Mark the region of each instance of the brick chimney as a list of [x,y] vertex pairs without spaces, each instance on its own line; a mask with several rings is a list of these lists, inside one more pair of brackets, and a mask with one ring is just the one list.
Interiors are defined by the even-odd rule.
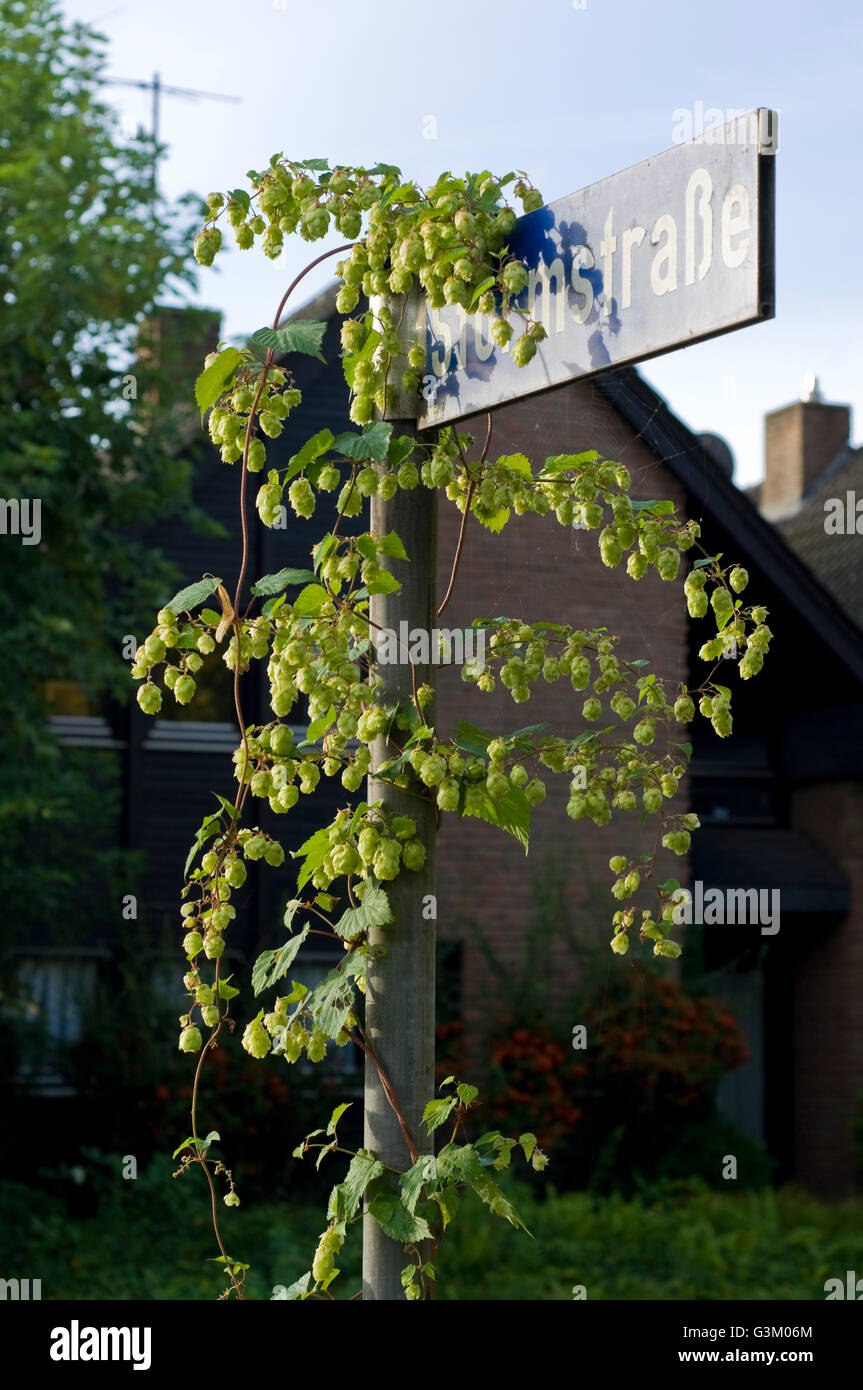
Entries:
[[801,398],[790,405],[770,413],[765,416],[765,476],[760,495],[760,510],[767,519],[775,521],[794,515],[800,508],[804,498],[813,488],[824,471],[849,441],[851,418],[850,406],[825,404],[821,398],[816,377],[809,375],[806,380]]

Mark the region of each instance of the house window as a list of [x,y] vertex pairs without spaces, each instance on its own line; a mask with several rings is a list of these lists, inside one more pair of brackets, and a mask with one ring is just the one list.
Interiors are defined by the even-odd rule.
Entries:
[[24,1024],[17,1081],[28,1090],[47,1095],[71,1095],[73,1091],[66,1078],[62,1064],[63,1051],[81,1039],[86,1011],[94,996],[99,968],[99,956],[52,954],[19,957],[17,964],[19,986],[18,990]]

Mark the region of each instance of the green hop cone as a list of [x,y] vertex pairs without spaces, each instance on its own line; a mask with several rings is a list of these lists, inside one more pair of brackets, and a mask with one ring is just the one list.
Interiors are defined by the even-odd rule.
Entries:
[[158,687],[152,684],[146,684],[139,687],[136,698],[140,707],[145,714],[152,715],[156,714],[161,707],[162,699],[161,692]]
[[300,477],[291,484],[288,494],[291,505],[297,515],[307,519],[313,515],[315,510],[315,494],[311,484],[306,477]]
[[184,675],[177,680],[174,686],[173,692],[175,700],[179,703],[185,705],[190,703],[196,691],[196,684],[194,678],[189,675]]
[[220,1015],[218,1005],[214,1004],[204,1005],[201,1009],[201,1015],[202,1021],[206,1027],[212,1028],[218,1023]]
[[180,1034],[178,1045],[179,1050],[186,1052],[196,1052],[200,1051],[202,1044],[202,1036],[199,1029],[194,1026],[188,1026],[183,1028]]
[[625,857],[620,855],[612,857],[609,861],[609,868],[616,874],[620,875],[626,867],[627,861]]
[[633,737],[637,743],[644,745],[648,745],[653,742],[655,735],[655,722],[649,718],[644,718],[633,728]]
[[678,551],[670,548],[660,550],[656,563],[656,567],[661,579],[667,582],[675,580],[678,573],[680,558]]
[[198,931],[193,930],[188,932],[184,937],[182,943],[184,951],[189,959],[194,958],[203,949],[203,939]]
[[695,706],[693,700],[688,696],[680,696],[675,703],[673,709],[675,720],[680,723],[687,724],[691,722],[694,717],[695,711]]
[[629,577],[637,581],[643,578],[647,571],[648,566],[648,562],[644,555],[637,551],[633,551],[628,557],[626,569]]
[[253,1020],[245,1028],[242,1040],[242,1045],[244,1049],[257,1059],[262,1059],[270,1050],[270,1039],[266,1031],[258,1020]]
[[733,568],[729,577],[729,582],[734,592],[739,594],[746,588],[749,579],[748,572],[743,568],[738,566]]
[[619,932],[611,939],[611,949],[617,954],[623,955],[627,953],[629,949],[629,939],[626,932]]

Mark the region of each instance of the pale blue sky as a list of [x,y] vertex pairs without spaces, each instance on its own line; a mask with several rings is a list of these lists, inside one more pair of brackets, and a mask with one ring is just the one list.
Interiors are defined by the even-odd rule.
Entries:
[[[581,9],[571,0],[409,3],[405,0],[147,0],[66,0],[67,15],[93,22],[111,39],[111,73],[148,80],[157,69],[165,83],[241,96],[241,105],[166,97],[162,104],[162,138],[171,146],[160,171],[167,195],[235,186],[278,150],[294,158],[325,156],[346,163],[392,162],[425,184],[442,170],[526,168],[548,202],[672,146],[675,109],[776,107],[781,115],[777,179],[777,311],[775,319],[653,360],[641,369],[690,427],[724,435],[736,455],[738,484],[753,483],[762,473],[763,414],[798,397],[805,371],[817,372],[825,399],[854,406],[854,441],[863,440],[863,208],[861,88],[863,77],[863,7],[858,0],[725,0],[713,6],[686,0],[590,0]],[[223,310],[225,334],[252,330],[270,319],[283,288],[310,256],[300,241],[275,265],[256,252],[225,254],[199,276],[201,302]],[[128,122],[149,121],[149,95],[112,87],[112,97]]]

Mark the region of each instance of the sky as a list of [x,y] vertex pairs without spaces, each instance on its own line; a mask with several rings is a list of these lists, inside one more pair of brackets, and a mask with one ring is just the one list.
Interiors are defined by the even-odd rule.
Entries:
[[[169,148],[159,168],[162,191],[169,198],[244,185],[247,169],[264,167],[277,150],[294,159],[324,157],[340,163],[392,162],[423,185],[444,171],[525,169],[548,203],[673,146],[680,110],[774,108],[781,118],[776,177],[776,318],[653,359],[640,369],[690,429],[720,434],[734,451],[737,484],[747,486],[763,476],[763,415],[800,397],[805,374],[816,373],[824,400],[853,406],[852,443],[863,443],[863,182],[861,178],[863,10],[859,0],[725,0],[709,7],[690,0],[537,0],[532,5],[445,0],[421,4],[400,0],[150,0],[145,4],[107,0],[66,0],[66,15],[92,24],[109,38],[109,73],[148,81],[156,71],[167,84],[239,97],[239,102],[163,97],[160,136]],[[270,320],[283,289],[310,257],[307,243],[298,242],[273,264],[257,252],[221,254],[199,277],[198,302],[222,310],[224,337],[253,330]],[[129,129],[150,121],[150,94],[117,86],[108,92]],[[307,280],[309,296],[330,280],[325,267]]]

